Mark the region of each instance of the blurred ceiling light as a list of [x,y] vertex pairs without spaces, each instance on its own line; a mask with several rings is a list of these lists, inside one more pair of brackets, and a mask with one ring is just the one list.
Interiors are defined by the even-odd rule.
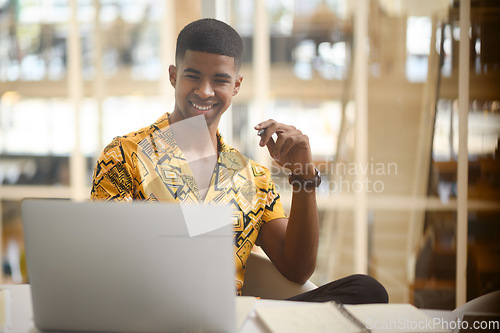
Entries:
[[20,94],[16,91],[7,91],[2,95],[1,99],[1,103],[7,106],[11,106],[16,104],[19,100],[20,98]]

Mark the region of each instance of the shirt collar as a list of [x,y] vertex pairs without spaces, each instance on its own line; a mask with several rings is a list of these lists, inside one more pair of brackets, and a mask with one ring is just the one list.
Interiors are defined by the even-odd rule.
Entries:
[[[225,143],[223,137],[217,129],[216,137],[217,135],[218,153],[218,163],[228,169],[235,170],[241,170],[249,163],[249,159],[238,151]],[[168,137],[172,135],[169,129],[169,118],[170,113],[164,113],[153,125],[156,130],[168,133]]]

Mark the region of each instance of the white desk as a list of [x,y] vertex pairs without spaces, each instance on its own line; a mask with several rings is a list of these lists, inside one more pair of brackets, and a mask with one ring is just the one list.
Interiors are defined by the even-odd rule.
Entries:
[[[5,331],[11,333],[42,333],[34,327],[30,285],[0,285],[0,288],[10,291],[10,305],[5,304],[10,307],[10,313],[5,313],[10,316],[10,330]],[[256,317],[255,311],[251,310],[240,328],[239,333],[256,333],[269,332]],[[282,305],[291,306],[305,304],[302,302],[265,300],[256,300],[252,308]],[[435,318],[445,318],[452,314],[451,311],[441,311],[425,310],[428,316]],[[245,298],[237,297],[237,307],[245,302]]]
[[[5,305],[10,307],[10,329],[6,332],[13,333],[42,333],[34,326],[30,285],[0,285],[0,289],[9,290],[10,294],[10,305]],[[257,333],[268,332],[262,324],[255,316],[255,311],[251,311],[243,323],[239,332],[242,333]],[[298,302],[284,301],[262,300],[257,300],[254,304],[254,306],[272,306],[285,304],[292,306]],[[237,297],[237,305],[245,302],[243,298]]]
[[[31,302],[31,293],[29,285],[2,285],[1,288],[10,291],[10,300],[6,300],[6,303],[10,301],[10,304],[5,304],[6,309],[10,307],[10,311],[6,311],[6,322],[10,324],[10,330],[6,332],[24,333],[39,332],[34,326]],[[10,314],[10,320],[7,318]]]

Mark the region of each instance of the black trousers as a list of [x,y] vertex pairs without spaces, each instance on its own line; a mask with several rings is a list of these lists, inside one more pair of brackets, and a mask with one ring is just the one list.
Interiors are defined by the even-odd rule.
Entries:
[[368,275],[356,274],[334,281],[302,294],[289,298],[288,300],[311,302],[317,302],[336,301],[337,303],[348,304],[382,303],[388,303],[388,295],[386,289],[376,280]]

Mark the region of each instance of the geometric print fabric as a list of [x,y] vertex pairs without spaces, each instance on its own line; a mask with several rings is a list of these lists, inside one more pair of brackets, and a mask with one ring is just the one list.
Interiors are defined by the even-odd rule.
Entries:
[[[224,204],[231,206],[233,212],[234,236],[234,256],[236,268],[236,293],[240,294],[244,279],[246,261],[255,243],[262,224],[277,218],[286,217],[279,196],[271,179],[269,170],[244,156],[235,149],[225,144],[218,132],[218,156],[206,197],[201,200],[196,182],[186,158],[176,143],[168,122],[168,112],[152,125],[124,136],[117,137],[104,149],[95,166],[90,199],[97,200],[128,202],[135,200],[144,200],[152,202],[167,201],[176,201],[182,203]],[[164,223],[168,223],[167,216]]]

